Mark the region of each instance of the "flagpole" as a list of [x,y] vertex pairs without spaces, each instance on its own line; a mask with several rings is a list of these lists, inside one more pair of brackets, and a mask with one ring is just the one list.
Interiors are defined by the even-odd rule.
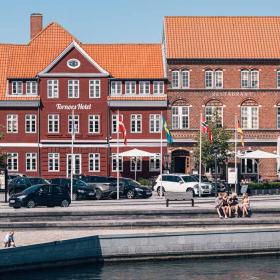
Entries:
[[235,191],[237,194],[237,179],[238,175],[237,168],[237,117],[235,114]]
[[74,153],[73,155],[74,151],[74,139],[75,135],[74,118],[74,110],[72,110],[72,125],[71,123],[72,129],[72,133],[71,138],[72,136],[71,143],[71,164],[70,181],[70,193],[71,201],[73,198],[73,181],[74,165],[73,161],[74,159]]
[[163,141],[162,137],[163,123],[163,119],[162,110],[161,113],[161,128],[160,132],[161,130],[160,135],[160,196],[161,198],[163,193],[162,192],[162,149],[163,151],[162,142],[163,142],[162,139]]
[[200,114],[199,128],[200,132],[200,143],[199,152],[200,156],[199,161],[199,198],[201,195],[201,179],[202,165],[201,167],[202,163],[202,133],[201,128],[202,114]]
[[118,109],[117,120],[118,118],[117,127],[117,200],[119,200],[119,124],[120,118],[119,111]]

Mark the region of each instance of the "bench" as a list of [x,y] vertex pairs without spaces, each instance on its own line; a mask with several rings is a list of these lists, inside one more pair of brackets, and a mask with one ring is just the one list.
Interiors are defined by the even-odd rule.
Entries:
[[168,207],[170,201],[191,201],[192,208],[193,206],[194,208],[194,204],[193,193],[190,191],[186,192],[165,192],[164,194],[166,201],[166,207]]

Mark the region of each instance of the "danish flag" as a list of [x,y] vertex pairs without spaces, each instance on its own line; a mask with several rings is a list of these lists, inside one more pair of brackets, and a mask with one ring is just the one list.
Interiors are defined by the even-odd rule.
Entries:
[[202,115],[201,122],[201,129],[202,133],[207,133],[208,137],[208,139],[210,142],[211,143],[213,142],[213,138],[212,135],[211,130],[207,122]]
[[122,136],[124,140],[124,144],[127,145],[127,135],[126,128],[123,122],[123,115],[119,115],[119,120],[118,124],[119,128],[118,126],[118,131],[122,133]]

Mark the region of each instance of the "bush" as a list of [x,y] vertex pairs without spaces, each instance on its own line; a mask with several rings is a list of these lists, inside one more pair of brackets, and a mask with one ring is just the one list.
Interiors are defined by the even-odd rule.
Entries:
[[254,189],[280,189],[280,182],[266,182],[262,183],[252,183],[248,184],[249,189],[253,190]]
[[138,180],[137,180],[141,185],[146,186],[150,186],[151,184],[149,179],[143,178],[138,178]]

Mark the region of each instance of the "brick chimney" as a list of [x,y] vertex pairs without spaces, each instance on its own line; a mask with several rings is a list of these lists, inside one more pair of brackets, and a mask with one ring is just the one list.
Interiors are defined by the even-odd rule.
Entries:
[[39,13],[32,13],[30,16],[30,39],[32,40],[42,29],[43,19],[43,15]]

